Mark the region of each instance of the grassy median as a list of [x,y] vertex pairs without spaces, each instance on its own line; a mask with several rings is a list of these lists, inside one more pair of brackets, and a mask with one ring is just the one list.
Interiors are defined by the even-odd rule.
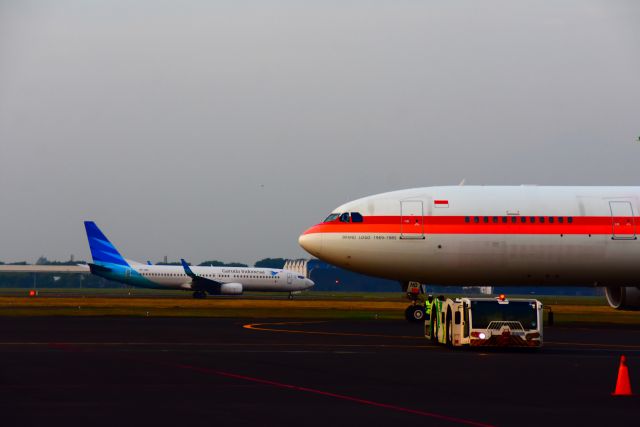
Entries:
[[312,300],[210,298],[203,300],[180,298],[128,298],[62,297],[50,298],[40,296],[36,297],[0,297],[0,315],[7,316],[129,316],[196,317],[284,318],[401,318],[407,302]]
[[[287,318],[320,319],[345,318],[360,319],[403,319],[408,302],[400,293],[338,293],[308,292],[289,300],[282,296],[249,295],[243,298],[233,297],[208,298],[204,300],[195,300],[185,293],[168,294],[148,291],[106,290],[72,290],[41,290],[37,297],[29,297],[24,289],[19,292],[3,292],[4,296],[0,296],[0,316],[101,316],[176,317],[238,317],[252,319]],[[554,297],[540,297],[546,307],[553,311],[556,325],[582,324],[629,325],[640,327],[640,312],[614,310],[607,306],[601,297]]]

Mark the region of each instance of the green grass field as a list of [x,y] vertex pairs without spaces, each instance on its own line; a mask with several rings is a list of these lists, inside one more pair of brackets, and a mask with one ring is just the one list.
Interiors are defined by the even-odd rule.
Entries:
[[[26,289],[1,289],[0,294],[0,316],[143,316],[162,317],[237,317],[249,319],[296,318],[331,319],[340,318],[363,319],[404,319],[404,310],[409,303],[402,293],[361,293],[305,292],[290,300],[284,294],[249,294],[244,297],[210,297],[205,300],[194,300],[189,292],[134,289],[47,289],[39,290],[38,297],[29,297]],[[629,325],[640,327],[640,312],[619,311],[609,308],[602,297],[553,297],[540,297],[546,308],[553,310],[556,325],[579,324]]]
[[[138,298],[143,297],[156,298],[168,298],[191,299],[191,292],[175,290],[163,290],[136,288],[127,289],[121,288],[106,289],[88,288],[57,289],[47,288],[38,290],[39,296],[53,296],[58,297],[68,295],[72,296],[99,297],[109,296],[118,297],[129,297]],[[400,292],[344,292],[322,291],[306,291],[295,295],[295,300],[338,300],[369,301],[406,301],[404,293]],[[604,296],[549,296],[521,295],[514,293],[507,296],[511,298],[535,298],[546,304],[552,304],[607,305]],[[244,294],[243,298],[276,298],[287,299],[289,294],[274,292],[250,292]],[[0,296],[26,296],[31,289],[19,288],[0,288]],[[457,294],[446,294],[450,298],[462,296]]]

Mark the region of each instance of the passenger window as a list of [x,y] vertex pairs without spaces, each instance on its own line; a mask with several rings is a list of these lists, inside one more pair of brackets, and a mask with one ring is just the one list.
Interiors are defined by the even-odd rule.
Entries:
[[340,215],[340,222],[344,222],[348,223],[349,221],[349,213],[344,213]]
[[513,216],[512,218],[511,216],[511,222],[515,224],[516,222],[517,224],[517,217]]
[[466,216],[468,217],[465,217],[465,223],[469,223],[470,221],[470,217]]
[[475,216],[477,217],[474,217],[474,223],[479,223],[479,217]]
[[351,215],[351,221],[355,223],[356,222],[360,223],[363,222],[363,217],[360,213],[356,212],[352,212]]
[[492,220],[494,224],[495,223],[498,223],[499,219],[498,221],[498,217],[494,216]]
[[526,223],[526,217],[521,217],[521,223]]
[[539,222],[541,223],[545,223],[545,217],[539,217]]
[[552,223],[550,224],[554,223],[554,217],[549,217],[549,223]]
[[536,222],[536,218],[534,217],[530,217],[530,221],[531,223],[535,223]]
[[562,223],[561,224],[564,222],[564,218],[562,217],[558,217],[558,223]]
[[484,218],[483,216],[483,221],[484,223],[488,223],[489,221],[489,219],[486,215]]
[[573,219],[572,217],[568,217],[567,220],[567,222],[571,224],[572,222],[573,224]]
[[508,222],[508,218],[506,217],[502,217],[502,223],[506,223],[505,224]]

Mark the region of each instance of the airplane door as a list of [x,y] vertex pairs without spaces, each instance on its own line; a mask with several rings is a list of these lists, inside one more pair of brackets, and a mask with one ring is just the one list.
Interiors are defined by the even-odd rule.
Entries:
[[632,204],[628,201],[609,201],[612,218],[612,239],[636,239],[635,219],[634,218]]
[[287,276],[287,282],[288,284],[292,284],[293,280],[293,275],[292,273],[288,273]]
[[424,239],[423,208],[423,202],[421,201],[409,200],[411,201],[401,201],[401,232],[400,239]]

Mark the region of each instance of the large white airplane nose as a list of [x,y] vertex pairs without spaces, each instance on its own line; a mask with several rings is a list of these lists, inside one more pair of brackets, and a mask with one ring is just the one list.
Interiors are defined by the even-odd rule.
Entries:
[[306,251],[312,255],[319,257],[322,250],[322,233],[303,233],[299,238],[299,245]]
[[316,284],[313,281],[307,278],[305,281],[306,289],[308,289],[314,286]]

